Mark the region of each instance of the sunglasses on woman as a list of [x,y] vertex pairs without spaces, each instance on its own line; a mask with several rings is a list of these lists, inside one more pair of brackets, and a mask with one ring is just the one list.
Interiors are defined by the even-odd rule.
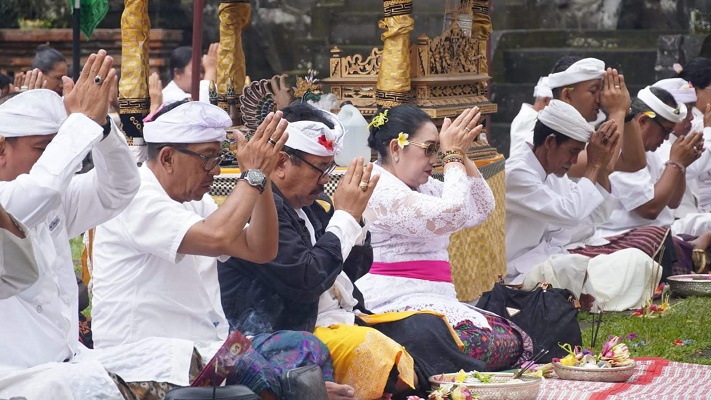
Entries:
[[422,143],[410,141],[408,141],[408,144],[414,145],[423,149],[426,156],[429,157],[439,152],[439,147],[440,147],[438,143]]

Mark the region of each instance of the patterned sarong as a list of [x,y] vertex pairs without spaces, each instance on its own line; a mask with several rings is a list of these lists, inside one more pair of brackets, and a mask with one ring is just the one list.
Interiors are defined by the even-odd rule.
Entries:
[[569,250],[570,253],[583,255],[592,258],[596,256],[610,254],[623,249],[632,248],[639,249],[652,258],[656,256],[670,231],[668,227],[646,226],[632,229],[625,233],[606,238],[610,243],[600,246],[587,246],[582,249]]
[[508,369],[519,365],[522,360],[531,358],[533,350],[533,343],[530,337],[512,322],[504,318],[488,313],[482,313],[489,323],[491,330],[477,327],[470,321],[463,321],[454,327],[465,347],[464,351],[471,357],[485,362],[488,369],[492,371]]
[[[279,379],[280,375],[288,370],[309,365],[318,365],[322,369],[325,381],[333,381],[333,364],[330,358],[328,348],[313,335],[307,332],[287,331],[281,331],[273,333],[256,335],[252,340],[252,347],[242,355],[227,378],[227,384],[240,384],[248,387],[255,393],[272,393],[277,399],[282,399],[281,385]],[[162,400],[167,392],[177,386],[163,382],[125,382],[119,377],[114,374],[110,374],[126,400]],[[190,381],[194,380],[204,366],[201,355],[195,350],[193,354],[190,370]]]

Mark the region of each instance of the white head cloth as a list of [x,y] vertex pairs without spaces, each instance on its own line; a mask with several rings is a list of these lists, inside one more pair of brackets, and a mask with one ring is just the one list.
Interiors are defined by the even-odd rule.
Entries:
[[313,121],[301,121],[291,122],[286,129],[289,135],[285,145],[293,149],[299,150],[312,155],[321,156],[334,156],[340,153],[345,130],[337,116],[329,112],[321,110],[331,121],[334,125],[334,130],[322,123]]
[[668,79],[664,79],[657,82],[652,85],[653,87],[657,87],[668,91],[678,103],[685,103],[683,104],[694,103],[697,101],[696,91],[691,83],[681,78],[670,78]]
[[684,103],[678,103],[677,108],[670,107],[652,93],[649,86],[638,92],[637,97],[641,100],[655,112],[659,116],[673,123],[678,123],[684,120],[687,114],[687,109]]
[[599,79],[603,77],[605,72],[605,63],[599,59],[593,58],[585,58],[576,62],[564,71],[553,73],[549,75],[549,86],[551,89],[558,88],[590,80]]
[[533,98],[552,98],[553,96],[552,91],[549,85],[549,79],[547,76],[539,78],[538,84],[534,87]]
[[21,93],[8,100],[0,106],[0,136],[9,137],[19,137],[37,135],[47,135],[56,134],[67,117],[67,112],[62,99],[56,92],[46,89],[36,89]]
[[577,110],[569,104],[559,100],[553,99],[544,109],[539,112],[538,120],[546,126],[559,133],[581,142],[588,142],[593,132],[593,128]]
[[153,121],[145,124],[143,131],[145,141],[149,143],[183,143],[187,144],[194,143],[221,142],[227,138],[225,128],[232,126],[232,121],[229,115],[221,108],[207,103],[191,101],[174,108]]

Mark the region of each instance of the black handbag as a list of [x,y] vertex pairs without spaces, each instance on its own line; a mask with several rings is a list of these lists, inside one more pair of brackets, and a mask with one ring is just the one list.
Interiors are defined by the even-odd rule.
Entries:
[[538,362],[547,364],[553,358],[561,358],[568,354],[557,344],[582,345],[581,330],[577,319],[579,304],[573,293],[565,289],[552,288],[547,284],[543,284],[530,291],[513,289],[497,282],[491,291],[483,293],[476,307],[489,311],[514,322],[531,337],[534,345],[533,355],[538,354],[543,348],[551,351]]
[[170,390],[165,396],[164,400],[209,400],[213,399],[218,400],[259,400],[260,398],[246,386],[238,385],[231,385],[229,386],[222,386],[214,388],[210,387],[181,387]]
[[328,400],[328,394],[325,385],[321,368],[317,365],[310,365],[286,371],[280,377],[283,399],[287,400]]

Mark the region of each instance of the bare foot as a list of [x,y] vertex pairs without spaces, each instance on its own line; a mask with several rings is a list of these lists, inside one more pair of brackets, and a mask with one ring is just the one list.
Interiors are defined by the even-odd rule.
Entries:
[[354,390],[351,386],[328,381],[325,384],[327,391],[329,400],[355,400],[355,394]]

